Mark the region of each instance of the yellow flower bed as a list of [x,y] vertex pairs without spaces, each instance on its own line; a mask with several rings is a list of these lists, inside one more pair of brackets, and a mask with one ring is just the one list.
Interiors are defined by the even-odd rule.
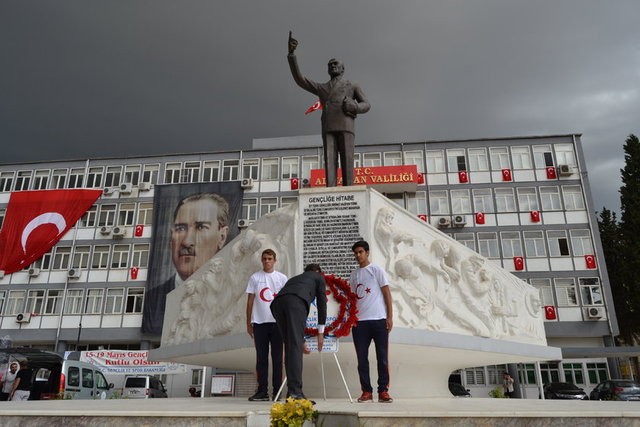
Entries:
[[287,398],[286,403],[274,403],[271,408],[271,427],[298,427],[302,426],[305,420],[316,420],[319,412],[313,408],[313,404],[308,399],[299,399]]

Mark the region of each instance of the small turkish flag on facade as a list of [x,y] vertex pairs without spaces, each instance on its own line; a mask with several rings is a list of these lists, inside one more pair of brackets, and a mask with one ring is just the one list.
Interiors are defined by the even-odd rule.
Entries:
[[547,179],[555,179],[557,178],[556,174],[556,170],[554,166],[550,166],[546,168],[546,171]]
[[423,214],[419,214],[418,216],[422,221],[426,222],[427,220],[427,215]]
[[485,224],[485,213],[483,212],[479,212],[475,213],[475,220],[476,224],[482,225]]
[[143,234],[144,230],[144,226],[143,224],[139,224],[135,226],[134,232],[134,236],[137,237],[141,237]]
[[532,222],[540,222],[540,212],[535,210],[530,212],[530,217]]
[[596,259],[594,255],[585,255],[585,258],[586,268],[590,269],[594,269],[597,267],[596,263]]
[[468,183],[468,175],[467,171],[459,171],[458,174],[460,183]]
[[135,266],[130,268],[130,275],[131,279],[136,280],[138,276],[139,270],[139,268]]
[[305,111],[305,115],[313,112],[317,110],[319,110],[323,109],[323,106],[320,100],[318,100]]
[[425,178],[424,173],[418,173],[417,179],[417,183],[420,184],[424,184],[425,182]]
[[512,181],[512,174],[510,169],[506,168],[504,169],[502,169],[502,177],[503,181]]
[[298,190],[299,188],[299,179],[297,178],[290,178],[290,189],[293,190]]
[[545,306],[544,308],[545,314],[545,318],[548,320],[553,320],[557,319],[556,308],[553,306]]
[[517,256],[513,258],[514,262],[514,266],[516,271],[522,271],[524,268],[524,261],[523,257],[519,256]]

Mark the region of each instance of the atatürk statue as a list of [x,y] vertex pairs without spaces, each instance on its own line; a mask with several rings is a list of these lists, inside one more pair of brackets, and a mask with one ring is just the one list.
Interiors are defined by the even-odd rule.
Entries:
[[288,50],[288,62],[294,79],[298,86],[319,97],[323,107],[321,122],[327,187],[332,187],[337,185],[336,177],[338,165],[338,153],[340,157],[340,163],[342,171],[343,185],[353,185],[353,161],[355,136],[354,131],[354,120],[358,114],[369,112],[370,105],[359,85],[343,78],[344,68],[342,62],[334,58],[329,60],[328,69],[330,80],[325,83],[319,83],[306,78],[300,72],[294,52],[298,44],[289,31]]

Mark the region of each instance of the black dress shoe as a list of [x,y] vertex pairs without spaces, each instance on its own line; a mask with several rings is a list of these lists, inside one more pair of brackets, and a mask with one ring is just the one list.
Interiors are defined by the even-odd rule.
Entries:
[[292,399],[299,400],[309,400],[314,406],[316,403],[314,400],[308,399],[302,394],[292,394],[286,397],[291,397]]
[[269,401],[269,396],[265,393],[261,393],[257,392],[252,396],[247,399],[250,401]]

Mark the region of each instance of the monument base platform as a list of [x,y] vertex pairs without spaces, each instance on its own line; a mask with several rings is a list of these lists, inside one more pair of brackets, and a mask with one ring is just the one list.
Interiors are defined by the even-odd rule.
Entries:
[[[517,425],[544,426],[554,425],[595,427],[610,426],[640,426],[640,406],[635,402],[574,401],[512,399],[468,398],[434,398],[430,399],[397,399],[392,404],[369,403],[363,404],[351,403],[346,399],[318,400],[316,407],[320,414],[317,425],[353,427],[363,425],[376,427],[399,426],[513,426]],[[103,427],[142,426],[246,426],[255,427],[269,426],[270,402],[249,402],[243,398],[211,398],[181,398],[138,400],[134,399],[106,400],[75,400],[4,402],[0,406],[0,414],[3,426],[75,426],[98,425]]]

